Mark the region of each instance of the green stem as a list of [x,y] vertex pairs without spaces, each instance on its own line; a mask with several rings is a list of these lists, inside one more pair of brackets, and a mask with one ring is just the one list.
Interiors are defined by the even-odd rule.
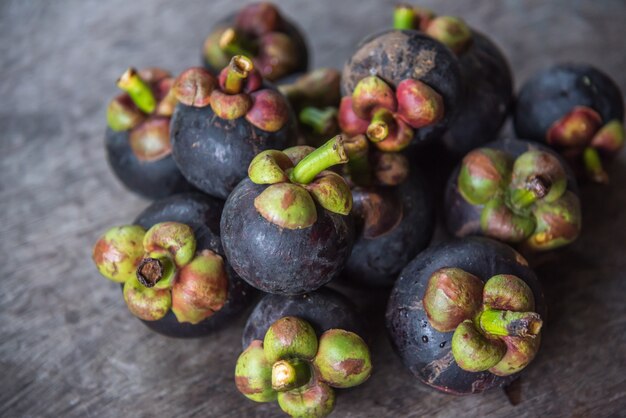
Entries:
[[238,32],[233,28],[227,28],[222,34],[218,42],[220,49],[231,56],[237,55],[254,56],[258,53],[258,46],[252,41]]
[[481,329],[488,334],[496,336],[507,336],[524,337],[537,335],[540,331],[543,323],[539,315],[533,312],[518,312],[502,310],[486,309],[479,314],[478,321]]
[[347,162],[348,158],[345,151],[342,135],[337,135],[309,154],[298,163],[291,172],[289,176],[292,182],[303,184],[308,184],[322,171],[334,165]]
[[152,89],[149,84],[142,79],[134,68],[128,68],[117,81],[117,86],[124,91],[128,93],[135,105],[142,111],[149,114],[155,110],[157,103]]
[[243,55],[234,55],[232,58],[227,69],[227,73],[224,85],[224,92],[228,94],[239,94],[243,89],[244,83],[248,76],[249,72],[254,69],[254,65],[250,59]]
[[414,9],[410,5],[402,4],[395,7],[393,17],[393,28],[397,30],[414,29],[415,27],[415,22],[416,18]]
[[173,279],[176,271],[174,264],[170,258],[166,256],[158,257],[150,257],[148,256],[142,260],[137,268],[136,273],[139,282],[144,286],[150,288],[161,289],[170,288],[173,283]]
[[381,142],[388,136],[391,130],[395,125],[395,121],[391,112],[388,109],[382,108],[375,111],[366,132],[367,137],[373,142]]
[[279,392],[284,392],[303,386],[309,382],[311,378],[311,370],[309,364],[297,358],[289,359],[280,360],[273,364],[272,369],[272,375],[271,380],[273,389]]
[[591,180],[598,183],[607,184],[609,179],[608,175],[604,169],[600,156],[597,150],[591,147],[587,147],[583,153],[583,161],[585,169],[587,173]]
[[372,182],[372,168],[369,159],[368,151],[369,147],[367,139],[362,135],[358,135],[353,137],[346,139],[344,143],[344,147],[348,158],[348,170],[352,181],[356,184],[362,186],[369,186]]
[[301,123],[311,128],[316,133],[321,135],[334,133],[332,131],[336,126],[337,109],[332,107],[328,107],[321,109],[311,106],[309,106],[302,109],[299,114],[299,119]]

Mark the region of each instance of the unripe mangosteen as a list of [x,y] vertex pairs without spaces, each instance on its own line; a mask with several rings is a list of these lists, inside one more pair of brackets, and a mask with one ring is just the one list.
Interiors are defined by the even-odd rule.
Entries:
[[448,127],[455,116],[462,91],[459,63],[451,50],[436,40],[418,31],[393,29],[369,36],[362,41],[356,51],[344,66],[341,80],[342,100],[339,112],[339,120],[342,130],[349,135],[366,134],[382,151],[398,151],[413,143],[418,143],[440,137]]
[[244,396],[257,402],[271,402],[276,400],[283,411],[292,417],[325,417],[331,413],[335,404],[334,388],[349,388],[359,385],[368,379],[372,369],[371,358],[368,346],[358,334],[342,329],[330,329],[324,332],[318,337],[313,326],[303,319],[295,316],[280,317],[269,326],[262,339],[253,340],[238,358],[235,371],[235,382],[238,389]]
[[256,155],[248,170],[249,177],[245,179],[235,188],[226,201],[221,221],[222,240],[227,257],[237,273],[252,286],[269,293],[300,294],[315,290],[336,277],[344,266],[352,248],[353,238],[353,226],[349,214],[352,207],[352,197],[349,187],[340,175],[326,169],[334,165],[347,162],[342,136],[337,136],[316,150],[306,146],[293,147],[284,151],[269,150]]
[[300,295],[291,296],[272,294],[265,295],[259,302],[252,312],[244,328],[242,339],[242,346],[244,350],[255,340],[262,340],[272,323],[283,317],[291,316],[300,318],[308,322],[314,329],[318,337],[325,331],[335,328],[354,332],[367,341],[369,334],[363,317],[358,314],[356,307],[350,300],[340,293],[325,286],[315,291]]
[[390,287],[406,264],[428,245],[434,231],[435,219],[434,201],[429,189],[417,167],[411,167],[406,156],[400,153],[368,152],[368,142],[363,134],[346,140],[345,145],[349,160],[345,172],[352,189],[355,220],[355,243],[343,276],[354,283],[377,287]]
[[125,93],[118,96],[109,103],[107,110],[107,128],[105,136],[105,146],[109,165],[116,176],[129,190],[150,199],[162,198],[172,194],[191,190],[192,186],[183,177],[171,156],[170,119],[176,104],[176,99],[171,90],[174,80],[167,71],[157,68],[149,68],[138,71],[130,67],[120,78],[117,84]]
[[236,55],[245,55],[251,58],[263,77],[271,81],[275,81],[294,73],[306,71],[308,66],[308,50],[304,37],[299,29],[290,21],[282,16],[277,6],[269,2],[259,2],[244,6],[234,14],[219,22],[205,40],[203,51],[203,62],[207,69],[216,74],[227,65],[231,58]]
[[471,237],[442,243],[426,250],[416,257],[402,272],[392,291],[387,308],[386,323],[393,347],[411,373],[422,382],[442,392],[459,395],[473,394],[510,383],[518,373],[532,361],[539,349],[542,325],[545,318],[545,302],[536,276],[522,256],[507,245],[483,237]]
[[264,150],[274,148],[284,148],[295,144],[297,135],[295,118],[286,99],[275,89],[264,85],[261,77],[249,59],[243,56],[235,56],[217,79],[203,68],[191,68],[183,72],[177,79],[173,88],[178,101],[171,123],[171,134],[174,159],[189,182],[210,195],[225,199],[236,185],[246,176],[247,166],[255,155]]
[[503,139],[474,150],[467,154],[449,178],[445,198],[446,221],[448,230],[456,236],[483,235],[520,246],[531,251],[543,251],[558,248],[574,241],[580,233],[581,223],[580,203],[575,178],[566,163],[558,154],[541,144],[513,139]]
[[155,332],[172,337],[184,338],[205,336],[222,326],[248,306],[256,292],[239,278],[224,258],[219,235],[219,223],[222,207],[222,201],[196,193],[187,193],[173,196],[157,201],[138,216],[134,224],[112,228],[99,239],[93,250],[93,259],[102,275],[122,285],[125,300],[130,311]]
[[514,118],[514,126],[518,137],[546,143],[559,151],[579,174],[585,175],[594,182],[604,183],[608,182],[608,176],[603,166],[620,151],[624,143],[624,101],[620,89],[610,77],[593,66],[585,64],[559,64],[536,73],[522,87],[518,96]]

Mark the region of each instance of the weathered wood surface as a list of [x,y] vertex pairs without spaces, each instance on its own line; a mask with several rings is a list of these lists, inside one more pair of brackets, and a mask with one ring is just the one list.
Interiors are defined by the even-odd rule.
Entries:
[[[232,378],[244,316],[228,329],[202,340],[180,341],[157,336],[128,314],[117,286],[100,278],[90,260],[91,244],[108,226],[128,222],[148,203],[125,192],[107,169],[102,145],[106,102],[116,91],[113,80],[128,66],[160,65],[176,72],[199,62],[199,48],[212,23],[239,5],[231,1],[44,1],[4,0],[0,7],[0,416],[94,416],[199,416],[232,417],[280,415],[276,405],[259,405],[246,401],[235,389]],[[373,348],[375,371],[367,385],[340,394],[335,417],[430,416],[575,416],[624,416],[626,408],[626,219],[625,152],[611,171],[613,182],[606,188],[584,188],[584,233],[578,243],[551,257],[538,269],[548,298],[550,318],[540,355],[521,380],[521,404],[513,408],[500,390],[474,397],[457,398],[435,393],[412,381],[390,349],[382,325],[382,317],[370,314],[379,333]],[[441,12],[462,15],[475,27],[494,37],[510,58],[518,83],[534,71],[559,60],[590,61],[612,75],[626,92],[626,48],[623,40],[626,5],[623,1],[506,1],[459,2],[449,1],[423,1]],[[287,0],[278,2],[307,32],[317,65],[340,66],[360,37],[389,24],[392,3],[371,0],[325,1]],[[384,302],[376,302],[374,312],[381,313]]]

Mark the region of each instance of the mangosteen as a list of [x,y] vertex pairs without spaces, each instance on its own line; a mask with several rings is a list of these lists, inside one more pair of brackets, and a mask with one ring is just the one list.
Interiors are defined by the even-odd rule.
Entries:
[[294,316],[287,316],[277,320],[267,329],[262,339],[253,340],[237,360],[235,371],[235,382],[238,389],[245,397],[257,402],[272,402],[276,400],[283,411],[292,417],[325,417],[331,413],[335,404],[335,388],[350,388],[361,384],[369,378],[372,368],[370,352],[368,346],[360,336],[347,330],[334,328],[326,331],[318,338],[312,325],[305,320]]
[[619,152],[624,143],[624,101],[620,89],[610,77],[593,66],[585,64],[559,64],[537,73],[522,86],[518,96],[514,117],[515,131],[520,138],[543,142],[558,150],[572,165],[579,175],[584,175],[595,182],[604,183],[608,182],[608,176],[604,168],[605,164]]
[[557,153],[538,143],[509,139],[505,139],[488,144],[467,154],[449,178],[445,196],[445,205],[447,228],[454,236],[483,235],[512,244],[520,245],[523,249],[535,252],[556,249],[572,242],[579,236],[581,225],[580,203],[575,179],[567,164]]
[[252,286],[269,293],[298,294],[313,291],[335,278],[344,266],[352,248],[353,238],[353,226],[349,214],[352,207],[352,197],[349,187],[341,176],[327,168],[347,161],[342,137],[338,135],[316,150],[307,146],[293,147],[284,151],[270,150],[262,152],[253,159],[248,170],[248,177],[235,188],[226,201],[221,221],[222,240],[227,257],[237,273]]
[[410,165],[406,156],[400,153],[384,152],[368,152],[368,142],[364,135],[359,135],[346,140],[345,145],[349,160],[345,171],[352,189],[355,220],[355,244],[342,276],[357,284],[376,287],[390,287],[406,264],[428,245],[434,231],[435,219],[434,203],[430,190],[418,168]]
[[543,322],[545,318],[545,303],[537,277],[520,254],[507,245],[482,237],[470,237],[445,242],[424,251],[404,268],[393,289],[387,306],[386,323],[392,345],[404,364],[414,376],[427,385],[445,393],[460,395],[472,394],[508,384],[532,361],[539,349]]
[[151,329],[166,336],[184,338],[205,336],[227,323],[251,303],[256,292],[237,276],[224,257],[219,235],[219,223],[223,202],[198,193],[187,193],[169,197],[155,202],[139,215],[133,224],[111,228],[97,242],[93,251],[93,259],[101,274],[107,278],[122,285],[124,298],[130,311]]
[[459,64],[453,52],[442,43],[418,31],[410,29],[391,29],[365,38],[345,65],[341,76],[341,89],[343,96],[339,111],[339,120],[342,130],[349,135],[365,134],[382,151],[399,151],[412,143],[416,144],[440,137],[454,119],[461,96],[461,80]]
[[182,176],[171,155],[170,130],[170,119],[177,101],[171,90],[174,80],[167,71],[157,68],[150,68],[137,71],[130,67],[120,78],[116,85],[126,92],[118,96],[109,103],[107,110],[107,128],[105,136],[105,146],[109,165],[116,176],[129,190],[150,199],[162,198],[175,193],[192,190],[192,186]]
[[203,51],[203,61],[206,68],[216,74],[227,65],[230,59],[236,55],[245,55],[251,58],[263,77],[271,81],[275,81],[294,73],[306,71],[308,66],[308,49],[301,31],[291,22],[282,16],[276,5],[268,2],[260,2],[246,5],[235,13],[219,22],[205,40]]
[[265,149],[284,148],[295,144],[297,136],[295,118],[286,99],[274,88],[264,85],[261,77],[249,59],[243,56],[235,56],[217,79],[203,68],[191,68],[183,72],[177,79],[173,88],[179,102],[174,112],[171,123],[171,135],[174,159],[189,182],[201,190],[213,196],[225,199],[236,185],[246,176],[246,168],[254,156]]
[[507,59],[491,39],[469,27],[462,19],[450,16],[435,16],[431,13],[427,19],[419,19],[419,27],[423,32],[445,44],[454,51],[459,60],[463,89],[457,114],[443,137],[446,147],[453,156],[460,158],[469,151],[483,144],[496,140],[510,110],[513,99],[513,78]]
[[363,317],[358,314],[356,307],[350,300],[340,293],[327,287],[323,287],[315,291],[305,294],[292,296],[268,294],[263,297],[252,312],[245,326],[242,337],[242,343],[243,349],[247,348],[253,340],[262,340],[270,325],[282,317],[291,316],[298,317],[308,322],[314,329],[318,338],[323,332],[335,328],[342,329],[356,333],[367,341],[369,334]]

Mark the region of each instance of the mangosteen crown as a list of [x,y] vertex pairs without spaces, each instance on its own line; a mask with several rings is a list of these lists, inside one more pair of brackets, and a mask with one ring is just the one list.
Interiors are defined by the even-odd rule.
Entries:
[[210,106],[213,111],[219,118],[229,120],[245,117],[248,122],[257,128],[267,132],[276,132],[283,128],[289,120],[289,106],[284,97],[278,92],[272,89],[262,88],[262,78],[250,59],[242,55],[235,55],[217,78],[203,68],[199,67],[189,68],[179,75],[174,84],[173,90],[178,101],[186,106],[201,107]]
[[624,127],[620,120],[615,119],[604,123],[600,114],[590,107],[582,106],[577,106],[551,125],[546,134],[547,143],[560,150],[570,159],[581,159],[589,179],[599,183],[608,183],[608,176],[603,167],[602,159],[610,158],[616,155],[623,147],[625,138]]
[[174,80],[167,71],[157,68],[150,68],[139,71],[129,67],[117,81],[117,86],[125,92],[112,100],[107,107],[107,123],[109,128],[114,131],[130,131],[129,139],[131,149],[139,161],[157,161],[171,154],[171,147],[169,135],[169,122],[176,103],[176,98],[171,89]]
[[205,40],[204,49],[204,57],[213,68],[223,68],[234,55],[246,55],[251,57],[263,76],[269,80],[276,80],[296,70],[300,64],[298,60],[299,53],[293,40],[283,31],[284,21],[275,5],[265,2],[249,4],[238,11],[231,25],[217,27]]
[[256,184],[265,184],[270,185],[255,198],[254,204],[257,211],[267,220],[283,228],[292,229],[306,228],[316,223],[317,215],[316,201],[323,209],[343,215],[349,214],[352,207],[352,196],[349,186],[340,175],[326,169],[334,165],[348,162],[341,135],[337,135],[317,149],[306,146],[296,146],[283,151],[267,150],[260,153],[251,161],[248,171],[249,179]]
[[329,414],[334,407],[335,397],[333,388],[347,388],[359,385],[369,378],[372,369],[369,348],[361,337],[354,333],[340,329],[331,329],[324,332],[318,340],[313,327],[307,322],[297,317],[283,317],[272,324],[267,331],[263,340],[254,340],[238,358],[235,371],[235,380],[238,390],[249,399],[259,402],[271,402],[277,399],[282,410],[293,416],[323,417]]
[[500,274],[492,277],[484,283],[477,277],[459,268],[441,268],[433,273],[428,282],[422,302],[431,326],[439,332],[453,332],[451,350],[457,364],[464,370],[472,372],[488,371],[499,376],[505,376],[518,372],[528,365],[538,351],[542,321],[539,315],[534,312],[535,304],[533,293],[526,283],[514,275]]
[[381,151],[400,151],[409,145],[414,135],[413,129],[418,129],[433,125],[440,121],[444,116],[444,105],[442,96],[428,85],[422,81],[410,78],[402,81],[397,85],[395,91],[388,83],[378,76],[368,76],[358,82],[351,96],[344,97],[341,101],[339,109],[339,123],[342,131],[350,135],[365,134]]
[[192,229],[185,224],[174,222],[157,223],[146,231],[139,225],[129,225],[111,228],[97,242],[93,250],[93,259],[100,273],[108,279],[123,284],[123,295],[129,309],[133,314],[143,320],[152,321],[161,319],[171,310],[179,322],[198,323],[208,318],[221,309],[226,302],[228,289],[228,278],[222,257],[210,250],[196,251],[196,240]]
[[556,248],[571,243],[579,235],[581,223],[579,198],[567,188],[567,178],[565,169],[559,159],[547,151],[533,150],[525,152],[514,160],[505,152],[489,148],[479,148],[468,153],[462,161],[457,180],[458,191],[465,201],[481,208],[480,224],[483,234],[511,243],[525,243],[535,250],[546,250]]

